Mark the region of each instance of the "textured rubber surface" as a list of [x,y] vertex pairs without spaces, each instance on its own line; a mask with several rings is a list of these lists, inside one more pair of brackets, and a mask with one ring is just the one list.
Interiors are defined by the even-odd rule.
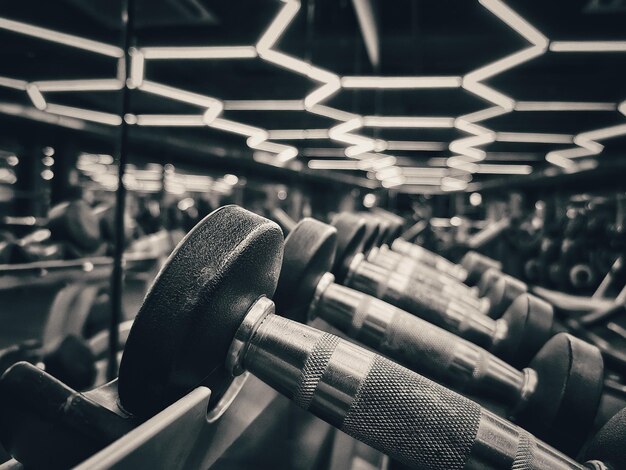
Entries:
[[251,305],[262,295],[271,297],[274,292],[282,263],[283,238],[281,229],[274,223],[237,206],[225,206],[211,213],[189,232],[170,256],[151,287],[135,320],[127,341],[119,373],[119,392],[122,405],[126,410],[143,417],[151,416],[175,401],[200,384],[208,386],[211,390],[211,403],[216,403],[232,380],[225,370],[226,355],[236,331]]
[[350,263],[355,255],[363,251],[363,247],[365,240],[365,222],[364,218],[354,214],[346,212],[343,212],[336,215],[331,223],[337,230],[337,248],[336,255],[332,271],[339,283],[343,283],[344,278],[347,274]]
[[521,294],[510,306],[500,320],[508,323],[508,334],[506,339],[497,346],[497,355],[516,367],[521,368],[525,367],[552,335],[554,313],[552,307],[546,302],[530,294]]
[[311,218],[305,218],[297,224],[285,241],[283,262],[278,284],[273,298],[278,314],[302,323],[307,323],[307,313],[318,283],[321,277],[331,269],[334,260],[337,243],[336,228]]
[[397,458],[404,464],[417,468],[426,468],[436,470],[449,470],[462,469],[468,458],[477,433],[481,411],[477,404],[380,356],[375,356],[367,377],[362,384],[343,423],[341,430],[365,443]]
[[565,333],[559,333],[547,342],[529,365],[537,372],[538,382],[536,390],[530,399],[523,413],[518,416],[517,422],[523,427],[551,445],[571,456],[575,456],[579,450],[593,424],[603,390],[604,371],[603,360],[600,352],[596,347]]
[[612,469],[617,470],[626,470],[626,454],[624,444],[626,441],[626,408],[624,408],[613,416],[598,432],[588,445],[583,454],[581,461],[594,460],[602,461]]

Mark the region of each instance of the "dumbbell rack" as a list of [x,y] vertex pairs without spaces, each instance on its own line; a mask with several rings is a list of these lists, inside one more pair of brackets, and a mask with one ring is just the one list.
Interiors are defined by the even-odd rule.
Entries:
[[[51,284],[57,282],[67,282],[97,279],[107,279],[111,272],[112,264],[112,257],[95,257],[86,259],[45,261],[13,265],[0,265],[0,290],[7,290],[15,287],[32,286],[44,284]],[[141,272],[148,270],[158,260],[154,255],[133,254],[124,256],[125,270]]]
[[[99,287],[110,279],[113,260],[108,257],[84,258],[86,259],[45,261],[13,265],[0,265],[0,295],[13,296],[17,290],[23,293],[20,297],[26,297],[29,301],[36,297],[43,302],[39,313],[29,311],[27,315],[21,315],[23,321],[17,326],[21,331],[12,336],[11,340],[24,340],[39,337],[44,344],[57,339],[61,335],[72,333],[80,334],[90,307]],[[160,260],[153,255],[133,254],[124,257],[128,277],[153,269]],[[13,310],[24,313],[19,306]],[[15,322],[5,322],[5,325],[11,325]]]
[[[379,469],[386,468],[388,459],[378,452],[356,441],[300,409],[255,377],[244,374],[232,384],[234,396],[223,400],[222,414],[206,415],[211,393],[207,387],[198,387],[184,397],[76,467],[77,470],[106,469],[164,468],[173,469],[220,468],[235,463],[241,468],[252,466],[256,468],[292,468],[300,470],[311,470],[324,463],[332,470],[355,468]],[[0,466],[0,470],[14,470],[22,468],[21,463],[11,460]]]

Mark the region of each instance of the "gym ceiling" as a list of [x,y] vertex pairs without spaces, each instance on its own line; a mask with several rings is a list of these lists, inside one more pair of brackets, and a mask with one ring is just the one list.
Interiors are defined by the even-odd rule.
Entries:
[[626,0],[284,0],[132,0],[129,80],[130,106],[123,117],[121,91],[126,74],[123,47],[124,30],[120,2],[68,0],[53,2],[25,0],[2,3],[0,22],[0,118],[4,128],[29,129],[28,121],[51,124],[57,134],[73,129],[73,136],[114,135],[125,120],[132,138],[158,139],[165,153],[169,145],[200,149],[209,156],[241,158],[261,172],[276,169],[350,179],[369,188],[382,187],[404,192],[434,192],[466,190],[507,175],[548,175],[585,171],[614,162],[626,151]]

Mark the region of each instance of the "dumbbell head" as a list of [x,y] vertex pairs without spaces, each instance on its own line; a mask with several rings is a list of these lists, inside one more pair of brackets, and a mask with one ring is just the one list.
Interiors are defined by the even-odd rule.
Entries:
[[372,218],[365,218],[365,232],[363,246],[363,253],[369,253],[371,249],[375,247],[377,242],[380,237],[380,226],[377,221]]
[[140,416],[151,416],[175,401],[198,385],[206,385],[212,390],[211,405],[218,401],[232,380],[225,367],[227,353],[237,330],[250,307],[260,296],[272,296],[276,286],[282,261],[283,238],[281,229],[275,223],[236,206],[225,206],[213,212],[191,230],[170,256],[152,285],[136,318],[127,341],[119,373],[119,394],[123,407]]
[[[104,407],[96,404],[84,396],[79,398],[77,392],[40,369],[25,362],[21,362],[14,365],[1,377],[0,398],[2,417],[0,428],[0,440],[4,448],[26,468],[72,468],[87,457],[93,454],[117,437],[113,430],[111,418],[124,421]],[[80,458],[76,458],[77,452]]]
[[569,278],[570,282],[574,288],[579,289],[586,289],[590,288],[595,284],[596,280],[596,276],[594,271],[590,265],[585,263],[581,263],[573,266],[569,271]]
[[535,430],[537,436],[573,456],[578,452],[593,424],[603,390],[604,370],[603,361],[600,351],[595,347],[566,333],[559,333],[550,339],[535,356],[529,366],[537,373],[537,386],[525,407],[516,417],[516,421],[520,426]]
[[395,239],[400,237],[403,231],[404,223],[398,220],[393,220],[390,218],[387,220],[390,226],[388,239],[386,241],[387,245],[388,244],[392,243]]
[[617,413],[600,429],[586,447],[583,453],[584,460],[597,460],[601,461],[611,469],[620,470],[626,469],[626,452],[624,452],[624,443],[626,440],[626,408],[624,408]]
[[49,211],[49,216],[48,227],[52,233],[53,238],[57,240],[68,241],[75,245],[79,248],[88,251],[95,250],[101,244],[101,238],[100,223],[93,211],[83,200],[76,200],[58,204]]
[[11,262],[12,257],[15,246],[15,238],[10,232],[6,231],[0,231],[0,264],[6,264]]
[[337,232],[334,227],[310,218],[305,218],[297,224],[285,241],[282,267],[277,287],[273,299],[280,314],[301,323],[306,323],[308,319],[308,313],[310,305],[321,277],[331,269],[334,259],[337,246]]
[[397,238],[401,236],[405,222],[404,218],[394,213],[384,209],[380,208],[373,208],[372,211],[374,215],[385,220],[390,223],[391,228],[390,237],[387,242],[390,243]]
[[491,268],[499,271],[502,267],[500,263],[475,251],[468,251],[462,258],[460,263],[467,272],[468,276],[465,282],[470,285],[474,285],[478,283],[485,272]]
[[493,318],[499,318],[514,301],[518,297],[527,291],[527,285],[523,282],[513,277],[500,272],[490,267],[485,273],[481,279],[481,284],[479,288],[480,295],[489,299],[490,305],[489,316]]
[[379,247],[385,244],[390,243],[392,235],[393,229],[389,221],[383,219],[377,218],[374,216],[369,216],[376,221],[379,225],[380,230],[378,239],[376,241],[375,245]]
[[522,294],[515,299],[502,317],[508,328],[507,341],[500,344],[498,355],[514,366],[519,367],[525,367],[533,357],[552,335],[554,313],[551,305],[531,294]]
[[366,223],[364,219],[357,215],[346,212],[343,212],[336,215],[332,221],[332,225],[337,229],[337,249],[332,271],[338,282],[342,283],[349,270],[350,263],[355,255],[363,251],[366,231]]
[[44,360],[46,371],[62,382],[71,387],[78,390],[83,390],[93,385],[97,374],[95,363],[96,359],[91,350],[84,340],[77,336],[73,335],[68,335],[56,348],[45,356]]

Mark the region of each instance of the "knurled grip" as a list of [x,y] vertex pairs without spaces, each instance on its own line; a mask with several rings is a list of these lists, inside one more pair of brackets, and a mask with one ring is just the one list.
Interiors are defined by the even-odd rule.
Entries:
[[500,360],[487,351],[456,335],[398,309],[385,328],[383,337],[379,344],[371,345],[382,354],[416,372],[458,392],[482,398],[491,397],[507,407],[516,405],[521,398],[524,384],[524,374]]
[[380,352],[414,371],[425,375],[434,380],[451,385],[456,382],[460,382],[459,373],[452,373],[451,366],[455,358],[455,353],[464,340],[436,326],[398,309],[394,314],[391,322],[386,329],[384,338],[379,347]]
[[535,463],[535,455],[537,447],[534,436],[525,431],[520,430],[518,445],[514,461],[511,470],[532,470],[536,468]]
[[469,457],[479,426],[481,411],[477,404],[380,356],[375,356],[365,380],[361,384],[341,427],[342,431],[390,455],[413,468],[424,468],[436,470],[449,470],[462,469]]
[[403,309],[408,311],[431,323],[441,326],[455,326],[448,324],[447,319],[448,299],[444,298],[441,294],[429,288],[414,282],[407,282],[398,292],[399,298],[394,300],[396,305]]

